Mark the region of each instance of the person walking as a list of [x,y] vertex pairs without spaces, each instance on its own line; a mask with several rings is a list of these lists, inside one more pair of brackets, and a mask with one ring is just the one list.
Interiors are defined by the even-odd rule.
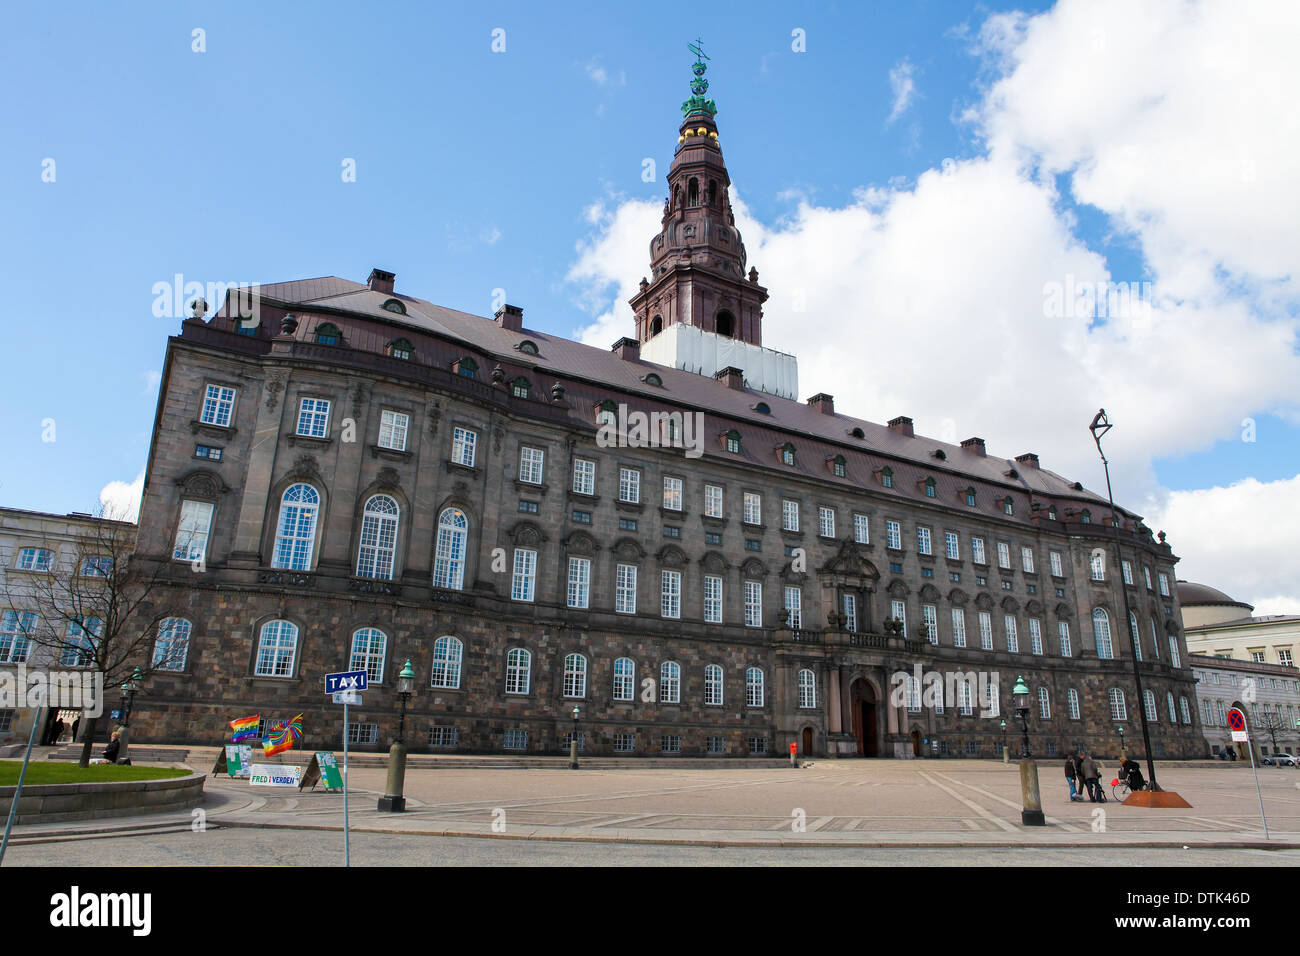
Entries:
[[1100,767],[1092,755],[1084,753],[1082,763],[1082,772],[1090,801],[1099,803],[1100,784],[1099,786]]
[[58,745],[60,742],[65,729],[65,725],[61,717],[56,719],[51,738],[51,745]]
[[1080,788],[1078,766],[1073,755],[1067,755],[1064,767],[1064,771],[1069,787],[1069,798],[1071,802],[1075,802],[1080,799],[1079,794]]
[[78,715],[74,720],[72,724],[71,733],[72,742],[76,743],[82,716]]

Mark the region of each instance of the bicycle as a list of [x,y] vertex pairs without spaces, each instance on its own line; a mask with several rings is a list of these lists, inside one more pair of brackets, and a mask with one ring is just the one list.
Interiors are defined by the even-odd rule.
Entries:
[[[1121,802],[1133,792],[1127,777],[1121,778],[1113,778],[1111,787],[1113,796],[1117,802]],[[1149,785],[1144,783],[1140,790],[1145,790],[1149,789]]]

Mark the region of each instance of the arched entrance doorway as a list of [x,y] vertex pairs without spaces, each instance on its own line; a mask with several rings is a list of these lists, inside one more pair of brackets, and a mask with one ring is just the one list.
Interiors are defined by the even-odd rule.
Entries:
[[814,732],[812,727],[805,727],[802,732],[801,749],[801,753],[805,755],[813,755]]
[[856,738],[858,754],[865,757],[879,757],[879,734],[876,692],[868,680],[860,678],[852,682],[850,694],[853,732]]

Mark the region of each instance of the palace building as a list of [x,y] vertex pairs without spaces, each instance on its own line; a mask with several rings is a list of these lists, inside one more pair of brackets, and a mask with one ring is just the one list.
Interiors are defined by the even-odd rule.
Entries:
[[[133,740],[220,742],[230,719],[257,713],[270,721],[305,712],[306,747],[338,741],[343,713],[322,693],[325,672],[367,668],[371,685],[347,732],[355,745],[385,747],[398,730],[397,674],[408,659],[418,677],[406,718],[408,744],[433,750],[558,753],[576,725],[585,754],[777,755],[880,756],[993,755],[1020,737],[1009,691],[1020,675],[1031,689],[1030,737],[1036,756],[1082,745],[1114,753],[1119,725],[1137,742],[1138,707],[1147,707],[1155,757],[1194,757],[1207,753],[1173,585],[1176,556],[1130,511],[1117,512],[1124,550],[1118,567],[1107,500],[1041,466],[1034,453],[999,459],[975,436],[955,445],[919,436],[905,415],[881,425],[844,413],[825,390],[801,402],[795,357],[763,345],[764,289],[736,227],[713,102],[698,61],[670,169],[661,227],[649,243],[649,270],[629,304],[628,336],[601,350],[534,329],[512,304],[485,319],[399,292],[394,274],[374,268],[365,284],[334,276],[261,286],[254,301],[228,301],[213,319],[189,318],[169,340],[143,498],[137,556],[170,567],[169,614],[191,623],[187,655],[171,645],[136,697]],[[967,674],[936,696],[929,674]],[[1132,654],[1140,655],[1146,700],[1136,698]],[[1136,613],[1126,623],[1123,587]]]

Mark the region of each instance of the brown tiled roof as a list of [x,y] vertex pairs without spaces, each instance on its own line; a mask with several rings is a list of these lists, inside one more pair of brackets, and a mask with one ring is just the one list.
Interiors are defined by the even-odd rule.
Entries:
[[[1107,505],[1106,500],[1048,469],[966,451],[959,445],[921,436],[908,436],[886,426],[838,413],[827,415],[803,403],[750,389],[732,389],[713,378],[640,360],[624,360],[611,351],[534,330],[511,331],[490,319],[439,306],[410,296],[372,291],[367,285],[332,276],[260,286],[261,296],[298,310],[338,310],[380,321],[388,325],[419,330],[472,347],[507,363],[539,369],[569,380],[582,379],[596,386],[633,393],[668,406],[684,406],[735,420],[734,426],[740,431],[746,459],[779,468],[770,429],[784,430],[828,443],[814,450],[801,445],[797,472],[813,473],[833,483],[878,486],[878,481],[850,454],[846,479],[834,479],[824,460],[847,447],[914,465],[915,473],[896,473],[894,492],[903,497],[925,498],[917,484],[928,475],[935,477],[938,499],[951,504],[973,480],[1004,486],[1015,502],[1016,519],[1028,519],[1028,493]],[[387,342],[401,334],[359,330],[349,343],[354,347],[382,352]],[[515,347],[525,339],[537,343],[539,355],[525,356]],[[408,313],[400,315],[384,309],[383,302],[396,298],[404,304]],[[646,385],[641,378],[651,371],[661,376],[663,388]],[[328,318],[321,318],[300,327],[300,337]],[[762,400],[772,412],[763,416],[751,407]],[[706,451],[717,451],[716,435],[706,437]],[[572,391],[567,398],[579,407],[583,398]],[[992,503],[981,491],[980,509]],[[850,436],[855,427],[863,431],[862,440]],[[935,451],[943,451],[947,460],[935,458]]]

